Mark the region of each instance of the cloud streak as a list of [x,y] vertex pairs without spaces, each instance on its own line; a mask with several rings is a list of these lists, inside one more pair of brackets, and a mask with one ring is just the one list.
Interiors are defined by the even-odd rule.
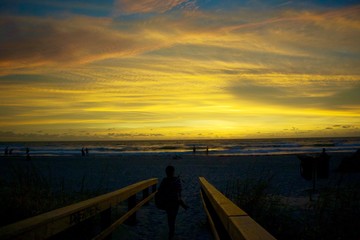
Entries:
[[145,13],[163,13],[172,9],[184,3],[188,2],[188,0],[139,0],[135,1],[131,0],[116,0],[115,3],[116,12],[120,14],[124,14]]
[[[102,18],[77,15],[65,15],[52,17],[20,16],[0,16],[0,70],[1,112],[0,121],[3,131],[10,129],[14,132],[57,129],[59,134],[71,126],[81,129],[91,129],[98,134],[109,135],[103,129],[116,128],[125,130],[111,133],[113,138],[136,136],[155,137],[148,129],[155,128],[159,137],[178,136],[180,132],[189,137],[210,134],[229,137],[243,136],[261,132],[281,131],[290,125],[314,133],[319,129],[325,130],[330,122],[343,126],[350,125],[357,126],[359,117],[360,49],[358,42],[360,35],[360,10],[357,6],[334,10],[306,10],[296,11],[283,8],[259,13],[250,9],[238,9],[230,11],[203,11],[185,12],[181,9],[193,6],[187,1],[148,1],[141,7],[138,1],[120,1],[127,14],[138,13],[133,16],[106,17]],[[333,127],[339,132],[351,129]]]
[[312,84],[312,92],[305,88],[299,87],[289,87],[273,86],[256,85],[253,83],[245,83],[241,82],[229,87],[229,91],[239,98],[250,101],[257,102],[263,105],[270,104],[281,106],[281,105],[290,107],[308,109],[314,108],[334,110],[349,109],[353,108],[356,109],[360,107],[360,85],[352,86],[346,86],[344,90],[337,86],[332,85],[325,86],[322,84]]
[[1,53],[0,60],[2,66],[9,66],[18,65],[18,67],[24,67],[29,64],[30,67],[38,65],[49,65],[59,63],[64,65],[76,63],[85,63],[104,58],[111,57],[118,55],[129,55],[136,51],[137,42],[127,36],[123,36],[110,28],[111,20],[107,19],[98,19],[83,17],[76,17],[68,19],[41,19],[34,17],[3,17],[1,20],[1,32],[4,37],[1,40]]
[[[283,65],[282,71],[290,70],[300,63],[303,71],[319,64],[323,65],[322,70],[334,65],[334,61],[338,61],[340,71],[355,71],[354,66],[358,66],[359,60],[360,48],[356,41],[360,36],[360,7],[346,9],[326,13],[306,12],[283,12],[281,17],[274,18],[261,16],[264,20],[254,20],[249,13],[240,14],[235,12],[229,13],[229,17],[218,16],[214,13],[199,13],[189,16],[184,15],[179,18],[175,18],[168,15],[150,17],[146,22],[137,20],[126,22],[109,18],[101,18],[78,16],[72,16],[64,18],[15,17],[3,16],[0,21],[1,28],[0,33],[4,37],[0,39],[0,65],[5,69],[2,74],[10,73],[12,68],[16,70],[29,68],[49,66],[70,66],[76,64],[87,64],[105,59],[124,58],[141,55],[147,52],[164,49],[171,47],[192,46],[195,50],[199,47],[217,48],[240,53],[245,61],[255,61],[261,65],[265,64],[272,68]],[[244,23],[238,24],[232,24],[235,21]],[[303,65],[304,60],[311,64]],[[345,63],[339,59],[347,59]],[[218,54],[218,58],[223,56]],[[277,61],[276,65],[272,64]]]

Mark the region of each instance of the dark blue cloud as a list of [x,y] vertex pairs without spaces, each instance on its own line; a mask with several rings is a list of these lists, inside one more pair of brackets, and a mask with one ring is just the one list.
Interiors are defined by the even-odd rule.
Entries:
[[48,16],[55,14],[61,14],[68,13],[84,15],[93,16],[107,16],[111,14],[113,6],[113,0],[88,0],[84,1],[62,0],[49,0],[45,1],[37,0],[2,0],[0,4],[0,13],[10,15],[15,15]]
[[78,81],[73,78],[66,78],[59,75],[53,75],[47,74],[49,75],[29,74],[10,74],[12,75],[8,75],[0,76],[0,84],[9,85],[29,85],[36,84],[47,83],[49,84],[54,83],[57,85],[62,85],[66,80],[66,83],[73,83]]
[[[114,0],[49,0],[44,1],[38,0],[2,0],[0,3],[0,13],[11,15],[22,15],[45,16],[68,13],[92,16],[110,16],[114,11]],[[343,7],[359,4],[359,1],[353,0],[334,1],[328,0],[306,1],[266,0],[257,0],[259,1],[245,0],[195,0],[193,1],[200,10],[232,10],[238,8],[266,9],[287,7],[285,8],[308,9],[320,7],[332,8]]]
[[[295,89],[290,87],[268,86],[261,86],[250,82],[248,83],[235,83],[226,90],[240,99],[256,102],[283,106],[307,108],[343,109],[359,108],[360,104],[360,85],[356,85],[350,88],[340,90],[332,95],[316,96],[308,96],[299,89],[298,94]],[[319,93],[327,93],[326,90],[322,92],[319,88]]]
[[239,8],[245,8],[260,9],[258,10],[265,9],[281,8],[304,9],[309,9],[322,7],[327,8],[333,8],[344,7],[359,4],[359,1],[355,0],[334,1],[332,0],[307,0],[303,1],[289,0],[256,0],[258,1],[250,0],[237,0],[239,1],[233,0],[197,0],[196,2],[202,10],[208,10],[212,9],[223,10],[227,10]]

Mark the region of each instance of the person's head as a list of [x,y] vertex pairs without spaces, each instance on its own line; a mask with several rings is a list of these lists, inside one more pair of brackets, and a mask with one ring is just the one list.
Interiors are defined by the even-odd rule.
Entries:
[[173,177],[175,172],[175,168],[173,166],[169,165],[170,166],[167,166],[165,171],[166,171],[167,178],[168,177]]

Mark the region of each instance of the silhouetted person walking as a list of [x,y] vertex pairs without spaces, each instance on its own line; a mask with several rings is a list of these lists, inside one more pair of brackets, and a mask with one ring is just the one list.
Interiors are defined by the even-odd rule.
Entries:
[[89,154],[89,150],[86,146],[85,151],[87,157]]
[[81,149],[82,155],[83,156],[85,156],[85,152],[84,147]]
[[167,177],[163,179],[161,183],[159,188],[159,192],[162,192],[165,203],[165,210],[167,214],[168,225],[169,229],[169,240],[174,238],[175,231],[175,222],[178,211],[180,205],[186,209],[188,208],[181,199],[181,192],[182,188],[180,179],[178,177],[174,177],[175,169],[172,165],[165,168]]

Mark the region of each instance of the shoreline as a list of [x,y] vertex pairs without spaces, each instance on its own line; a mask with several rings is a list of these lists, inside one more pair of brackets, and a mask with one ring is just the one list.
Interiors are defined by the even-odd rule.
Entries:
[[[220,153],[210,152],[207,154],[204,152],[199,152],[195,154],[191,152],[132,152],[110,153],[91,153],[87,156],[83,156],[80,154],[30,154],[30,156],[39,158],[60,157],[76,157],[80,158],[101,157],[101,158],[108,157],[108,158],[129,156],[162,156],[185,157],[193,156],[202,157],[242,157],[265,156],[287,156],[310,155],[317,155],[321,153],[321,148],[319,151],[305,152],[297,152],[275,153]],[[343,156],[350,156],[356,152],[356,150],[348,151],[332,151],[330,150],[326,152],[330,155]],[[19,158],[26,157],[26,154],[14,154],[5,156],[0,154],[0,159],[11,158]],[[182,158],[177,158],[180,160]]]
[[44,142],[14,142],[12,143],[0,142],[0,148],[3,156],[24,156],[28,150],[31,156],[40,156],[53,157],[57,156],[72,157],[84,155],[97,156],[102,156],[117,157],[123,155],[135,156],[144,155],[171,155],[183,157],[187,157],[194,154],[196,155],[235,156],[272,156],[304,154],[316,154],[321,152],[324,147],[329,154],[338,153],[353,153],[360,148],[360,138],[307,138],[285,139],[241,139],[235,140],[221,139],[201,141],[195,140],[176,140],[160,141],[156,140],[150,141],[80,141]]

